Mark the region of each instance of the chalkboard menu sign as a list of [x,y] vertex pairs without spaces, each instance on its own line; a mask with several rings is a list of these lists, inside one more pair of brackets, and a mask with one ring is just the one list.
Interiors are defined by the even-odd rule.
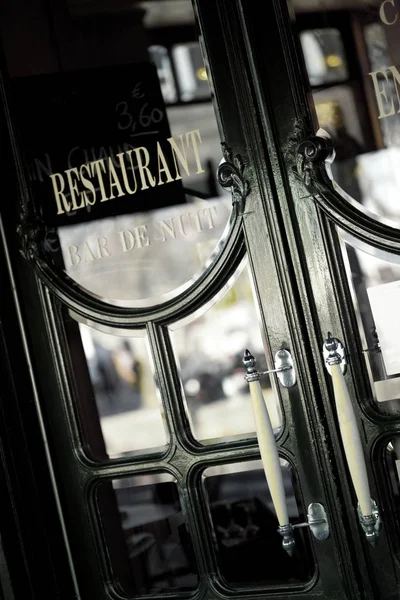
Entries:
[[12,80],[13,109],[22,153],[28,167],[32,195],[41,218],[49,226],[63,226],[116,215],[142,212],[179,204],[185,201],[180,172],[182,166],[188,172],[189,168],[185,152],[191,146],[197,159],[197,131],[191,131],[172,138],[155,66],[150,63],[138,63],[129,65],[19,78]]

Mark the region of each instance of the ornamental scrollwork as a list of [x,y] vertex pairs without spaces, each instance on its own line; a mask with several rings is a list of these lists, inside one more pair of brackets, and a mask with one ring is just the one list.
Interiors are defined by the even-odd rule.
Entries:
[[60,248],[59,240],[56,229],[47,227],[39,217],[35,217],[31,220],[24,218],[17,228],[17,232],[20,238],[20,250],[25,259],[34,263],[40,258],[47,257],[47,262],[52,261],[52,254],[56,253]]
[[234,155],[225,143],[223,143],[222,148],[224,160],[219,166],[217,174],[218,181],[223,188],[231,188],[232,198],[232,204],[242,213],[244,209],[245,201],[250,191],[250,186],[244,175],[246,167],[240,155]]
[[318,172],[324,167],[326,162],[332,162],[334,158],[335,154],[331,139],[328,135],[323,137],[318,135],[308,137],[298,145],[297,151],[296,164],[297,172],[307,186],[311,183],[313,177],[318,178]]

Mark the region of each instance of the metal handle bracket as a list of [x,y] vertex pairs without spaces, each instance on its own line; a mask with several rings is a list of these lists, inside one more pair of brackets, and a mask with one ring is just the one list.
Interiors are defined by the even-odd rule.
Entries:
[[372,515],[363,515],[361,510],[360,503],[358,503],[357,510],[358,518],[361,526],[365,534],[367,540],[373,547],[375,546],[379,536],[379,533],[382,527],[382,523],[378,506],[375,500],[371,499],[372,511]]
[[293,529],[298,528],[309,527],[315,538],[320,540],[324,540],[328,538],[330,532],[325,509],[323,505],[319,503],[312,503],[308,505],[307,514],[307,521],[302,523],[296,524],[293,525]]
[[331,376],[331,365],[336,364],[340,364],[341,370],[344,376],[347,371],[347,365],[346,354],[345,349],[341,341],[336,338],[332,337],[332,333],[328,332],[328,336],[323,347],[323,354],[327,370]]
[[264,371],[257,371],[255,367],[255,359],[247,349],[245,352],[243,360],[247,373],[244,378],[250,383],[250,382],[259,380],[262,375],[273,373],[276,373],[280,382],[283,387],[293,387],[296,382],[296,376],[291,355],[289,351],[285,349],[280,349],[275,355],[274,363],[275,369]]

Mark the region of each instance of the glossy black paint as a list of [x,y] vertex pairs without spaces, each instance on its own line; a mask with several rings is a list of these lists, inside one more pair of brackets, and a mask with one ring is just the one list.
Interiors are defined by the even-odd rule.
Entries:
[[[15,202],[1,207],[18,292],[37,394],[33,388],[9,281],[6,285],[4,368],[8,383],[0,426],[11,441],[2,458],[2,472],[11,483],[4,495],[9,516],[1,532],[16,597],[41,598],[45,592],[60,598],[74,598],[72,571],[76,572],[82,599],[120,597],[112,583],[94,493],[99,482],[130,475],[162,470],[173,475],[180,485],[200,576],[196,598],[273,598],[392,599],[398,598],[395,557],[398,551],[396,514],[390,510],[389,487],[383,464],[383,449],[389,438],[400,431],[399,422],[376,413],[369,395],[349,293],[342,266],[334,224],[397,254],[400,249],[398,232],[367,217],[335,193],[319,164],[312,170],[307,188],[296,169],[298,145],[315,133],[308,98],[309,92],[285,3],[274,0],[264,7],[269,18],[260,19],[258,3],[248,0],[217,0],[212,6],[205,0],[196,0],[196,10],[215,85],[215,105],[220,120],[222,140],[243,159],[250,191],[242,210],[236,213],[226,246],[213,267],[185,294],[155,309],[132,310],[109,307],[85,293],[37,257],[36,247],[28,255],[30,265],[19,254],[21,239],[15,232],[20,219]],[[318,570],[311,584],[232,590],[218,577],[217,561],[208,529],[208,514],[200,489],[200,475],[205,466],[259,457],[256,439],[202,447],[192,438],[183,403],[167,325],[199,308],[216,294],[235,269],[247,250],[261,316],[271,354],[283,345],[291,349],[299,379],[296,388],[280,390],[286,419],[279,443],[280,454],[296,468],[304,508],[312,500],[324,503],[331,527],[331,537],[324,542],[311,542]],[[95,462],[86,455],[76,408],[74,380],[65,332],[65,309],[62,304],[94,322],[128,328],[147,327],[172,444],[163,455]],[[377,549],[367,548],[357,521],[354,497],[341,446],[329,382],[322,360],[321,345],[328,329],[346,343],[351,359],[352,395],[362,430],[374,494],[383,508],[385,526]],[[8,167],[7,195],[30,205],[17,143],[11,138],[11,147],[4,148]],[[50,478],[35,403],[38,397],[73,563],[69,563]],[[5,109],[2,127],[11,124]]]

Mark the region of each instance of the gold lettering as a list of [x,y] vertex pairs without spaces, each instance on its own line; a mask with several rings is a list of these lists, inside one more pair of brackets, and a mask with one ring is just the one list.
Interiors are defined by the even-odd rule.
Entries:
[[[187,149],[192,148],[196,174],[206,173],[201,164],[199,146],[202,142],[199,130],[195,129],[178,136],[176,141],[172,136],[167,140],[171,149],[174,166],[174,170],[172,174],[163,148],[160,143],[156,141],[158,176],[154,176],[150,167],[151,160],[149,152],[146,147],[133,148],[128,144],[124,144],[124,153],[118,145],[118,154],[114,155],[113,148],[109,148],[110,156],[105,156],[106,152],[104,147],[99,148],[99,154],[105,158],[95,159],[95,148],[89,148],[95,160],[83,163],[78,167],[71,167],[70,163],[82,153],[86,159],[89,151],[76,146],[71,149],[68,155],[69,168],[62,173],[49,174],[52,184],[54,197],[57,207],[57,214],[78,210],[86,206],[93,206],[99,198],[101,202],[128,194],[133,195],[138,191],[138,179],[135,170],[139,171],[141,190],[145,190],[181,179],[180,168],[189,176],[190,172]],[[175,235],[173,227],[161,226],[162,236],[166,231],[170,235]],[[393,66],[392,74],[400,86],[400,74]],[[179,230],[182,234],[187,235],[181,219],[178,224]],[[378,100],[382,103],[381,96],[386,94],[385,90],[379,90]],[[109,191],[105,184],[105,174],[108,174],[108,181]],[[128,171],[132,172],[132,180],[129,180]],[[134,151],[136,160],[134,164],[132,157]],[[46,166],[42,165],[42,171],[46,173]],[[37,174],[33,173],[32,177],[37,178]],[[129,165],[126,161],[126,155],[129,159]],[[202,227],[196,222],[196,228]]]
[[[119,167],[118,161],[117,161],[115,156],[114,155],[113,147],[109,146],[109,153],[108,160],[111,160],[113,164],[114,167],[117,168]],[[120,150],[120,147],[117,148]]]
[[[85,206],[83,197],[81,201],[80,205],[77,205],[77,198],[80,194],[77,185],[77,181],[79,181],[79,173],[76,167],[65,171],[67,178],[71,196],[72,202],[72,206],[73,210],[77,210]],[[71,175],[74,174],[77,179],[73,180]]]
[[135,171],[132,162],[131,153],[132,155],[132,150],[125,152],[129,157],[131,165],[131,168],[135,184],[135,188],[132,190],[129,185],[128,180],[125,163],[123,158],[124,154],[123,152],[117,154],[117,159],[118,158],[122,173],[125,188],[128,194],[132,195],[136,193],[137,189],[137,184]]
[[383,1],[380,7],[379,13],[381,20],[381,21],[387,25],[392,25],[396,23],[398,19],[399,14],[397,10],[392,21],[389,21],[386,15],[385,5],[388,3],[393,7],[395,7],[395,0],[383,0]]
[[[149,188],[146,181],[145,174],[146,173],[151,187],[154,187],[156,185],[156,181],[150,171],[148,165],[150,161],[150,157],[148,151],[145,147],[134,148],[139,169],[140,176],[142,185],[141,189],[144,190]],[[143,153],[145,162],[142,162],[141,153]]]
[[[164,184],[165,183],[169,183],[174,181],[169,170],[167,163],[160,144],[161,143],[157,142],[158,167],[159,180],[157,185],[159,186]],[[161,177],[161,173],[165,173],[167,177],[167,181],[166,182],[162,181]],[[160,162],[163,164],[162,168],[160,168]]]
[[400,73],[396,67],[394,66],[390,66],[389,69],[392,74],[393,80],[395,84],[395,86],[399,107],[398,114],[400,111],[400,102],[399,91],[400,77]]
[[[121,230],[119,233],[121,243],[123,251],[124,252],[131,251],[135,245],[135,238],[131,231],[129,230]],[[129,241],[130,245],[128,248],[128,243]]]
[[178,136],[181,142],[182,152],[179,148],[173,137],[167,139],[167,140],[171,146],[173,159],[174,159],[174,163],[176,174],[175,180],[180,180],[182,178],[179,172],[177,163],[176,158],[178,158],[181,166],[182,166],[188,176],[190,175],[188,161],[184,147],[183,139],[183,135],[181,134]]
[[[63,192],[65,187],[65,183],[63,177],[60,173],[55,173],[50,176],[52,183],[54,195],[56,201],[57,207],[57,214],[64,214],[65,211],[70,213],[71,208],[70,204],[69,204],[65,195]],[[60,183],[60,190],[57,186],[56,177]],[[63,207],[60,205],[62,200]]]
[[118,191],[118,197],[122,196],[125,194],[124,193],[121,186],[111,158],[109,156],[108,161],[109,175],[110,191],[110,195],[109,199],[114,199],[115,197],[113,193],[113,187],[116,187]]
[[201,165],[199,153],[197,145],[197,137],[200,143],[202,142],[199,130],[191,130],[193,131],[186,132],[186,143],[189,148],[189,139],[190,139],[193,147],[196,163],[197,169],[196,174],[204,173],[205,171]]
[[386,113],[383,105],[382,96],[385,100],[387,104],[389,101],[383,85],[381,90],[379,86],[378,74],[381,74],[385,79],[388,83],[388,77],[385,71],[378,70],[370,73],[369,74],[372,78],[376,97],[379,109],[379,119],[387,117],[395,114],[395,110],[393,100],[391,97],[390,111]]
[[82,171],[85,169],[88,175],[91,176],[89,165],[83,163],[80,168],[79,175],[80,173],[80,178],[84,186],[92,195],[92,201],[90,201],[85,191],[81,192],[81,196],[84,201],[86,206],[95,204],[96,200],[96,191],[91,181],[85,177]]
[[109,198],[106,195],[105,190],[102,173],[100,169],[100,167],[105,174],[106,171],[103,158],[99,160],[91,161],[90,165],[93,178],[95,171],[98,179],[100,188],[101,196],[101,203]]

